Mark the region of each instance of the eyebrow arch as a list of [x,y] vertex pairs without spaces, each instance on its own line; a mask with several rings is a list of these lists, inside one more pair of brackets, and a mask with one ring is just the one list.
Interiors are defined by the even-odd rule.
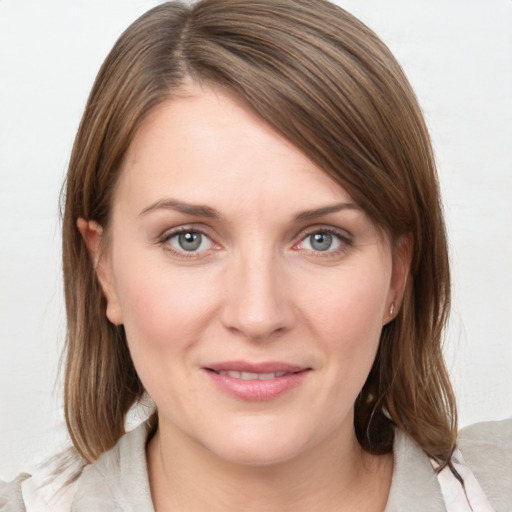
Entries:
[[185,214],[200,217],[214,218],[216,219],[220,217],[220,215],[218,211],[210,207],[203,205],[197,205],[183,202],[173,199],[162,199],[145,208],[140,212],[139,216],[145,215],[153,211],[161,209],[173,209]]
[[333,205],[305,211],[300,213],[295,217],[296,221],[311,220],[328,214],[337,212],[343,210],[349,209],[356,210],[362,210],[359,206],[354,203],[341,203]]
[[[161,209],[173,209],[185,214],[194,216],[212,218],[216,219],[220,218],[219,212],[213,208],[203,205],[197,205],[183,202],[173,199],[162,199],[152,204],[141,211],[139,216],[145,215],[153,211]],[[316,218],[343,210],[348,209],[361,210],[355,203],[340,203],[333,205],[305,211],[298,214],[295,218],[296,221],[310,220]]]

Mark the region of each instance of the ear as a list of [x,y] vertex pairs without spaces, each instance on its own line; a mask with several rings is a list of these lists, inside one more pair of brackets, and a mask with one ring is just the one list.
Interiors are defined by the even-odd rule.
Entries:
[[384,316],[384,323],[388,323],[396,317],[402,303],[410,273],[412,254],[412,248],[413,244],[411,235],[404,235],[398,239],[393,248],[392,259],[392,270],[388,300],[388,308]]
[[77,227],[81,235],[84,240],[91,258],[97,276],[107,302],[106,315],[110,322],[118,326],[123,323],[122,315],[115,286],[109,252],[103,249],[102,239],[103,235],[103,227],[94,221],[88,221],[82,218],[77,218]]

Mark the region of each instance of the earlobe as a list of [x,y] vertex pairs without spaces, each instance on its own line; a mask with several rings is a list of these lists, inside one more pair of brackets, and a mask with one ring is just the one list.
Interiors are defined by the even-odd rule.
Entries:
[[102,245],[103,229],[101,225],[95,221],[88,221],[82,218],[77,218],[77,227],[85,243],[93,264],[93,266],[99,281],[107,302],[106,315],[110,322],[118,326],[123,323],[121,311],[117,297],[110,262],[107,251],[104,251]]

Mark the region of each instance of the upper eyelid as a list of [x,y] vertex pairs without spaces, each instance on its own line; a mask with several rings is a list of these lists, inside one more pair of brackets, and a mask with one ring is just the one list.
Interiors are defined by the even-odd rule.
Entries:
[[[344,240],[348,241],[352,241],[354,237],[348,230],[328,224],[316,224],[302,228],[292,239],[294,245],[299,243],[312,234],[320,232],[327,232],[338,236]],[[161,242],[169,239],[178,234],[185,232],[196,232],[208,237],[213,241],[211,242],[218,244],[215,240],[215,233],[212,233],[213,229],[209,226],[201,225],[199,226],[191,223],[165,229],[157,236],[157,240]]]
[[329,225],[315,225],[304,228],[296,235],[295,239],[300,241],[314,233],[325,232],[337,235],[344,239],[351,240],[353,239],[353,235],[345,229]]
[[208,237],[212,239],[212,236],[209,229],[205,229],[204,227],[199,227],[192,224],[185,224],[187,225],[182,225],[166,229],[162,231],[158,237],[159,240],[163,240],[171,238],[176,235],[181,233],[192,232],[199,233]]
[[[293,244],[292,249],[300,251],[304,251],[309,254],[322,258],[337,257],[340,255],[345,253],[354,243],[354,236],[344,229],[324,225],[322,226],[312,226],[308,229],[302,231],[302,233],[298,235],[298,239]],[[297,247],[301,244],[310,236],[316,233],[322,233],[322,232],[331,234],[339,238],[340,246],[337,248],[332,249],[334,250],[318,251],[311,249]]]
[[190,257],[195,254],[198,255],[206,252],[213,247],[201,251],[192,251],[188,252],[172,246],[170,240],[179,235],[188,232],[197,233],[208,238],[212,246],[218,246],[219,245],[209,233],[205,229],[188,225],[184,225],[182,226],[178,226],[171,228],[165,230],[155,238],[155,242],[166,250],[177,254],[181,252],[185,255],[186,253]]
[[[200,261],[207,257],[211,254],[210,251],[215,250],[214,246],[218,246],[211,236],[202,229],[196,227],[186,226],[179,226],[162,231],[161,235],[157,237],[156,242],[164,251],[183,261],[190,260],[191,262],[195,260]],[[188,232],[197,233],[209,239],[211,245],[209,247],[199,251],[187,251],[183,249],[175,247],[170,241],[175,237],[183,233],[187,233]]]

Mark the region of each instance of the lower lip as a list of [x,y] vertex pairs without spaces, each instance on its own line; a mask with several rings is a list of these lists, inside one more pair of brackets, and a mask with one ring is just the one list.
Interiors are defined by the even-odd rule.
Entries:
[[222,375],[210,370],[206,370],[207,374],[216,386],[223,392],[237,399],[248,401],[267,401],[275,399],[300,385],[309,373],[309,370],[304,370],[299,372],[287,374],[283,376],[265,380],[253,379],[255,380],[245,380],[232,377],[228,375]]

